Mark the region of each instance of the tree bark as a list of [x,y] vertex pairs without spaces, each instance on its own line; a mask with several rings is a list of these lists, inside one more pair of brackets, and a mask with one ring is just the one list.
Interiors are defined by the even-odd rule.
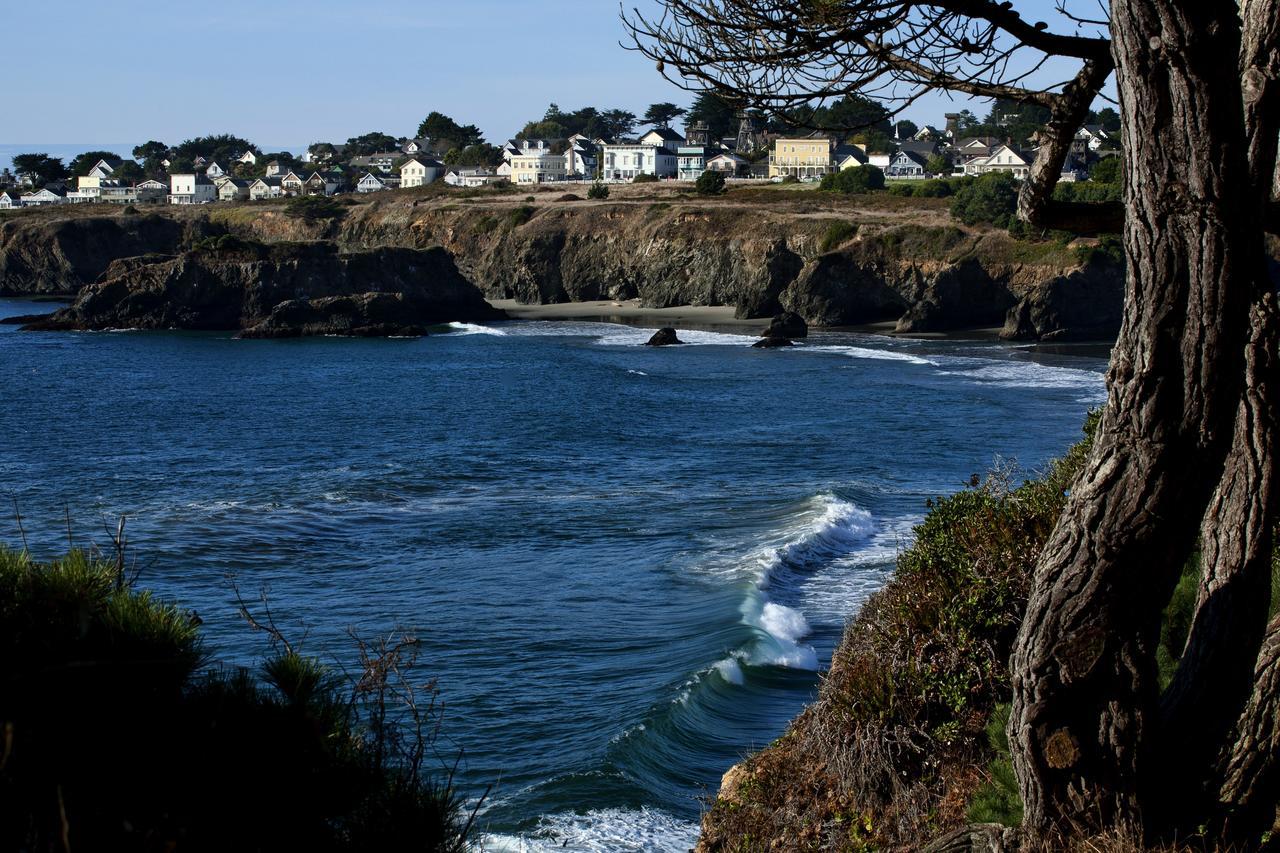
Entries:
[[1252,314],[1251,340],[1247,356],[1246,385],[1236,419],[1235,436],[1222,478],[1206,512],[1202,533],[1202,578],[1190,634],[1174,679],[1162,701],[1162,728],[1159,741],[1153,748],[1153,763],[1161,769],[1149,775],[1145,800],[1162,813],[1148,820],[1169,835],[1215,822],[1221,773],[1218,756],[1230,753],[1236,725],[1254,689],[1256,660],[1265,632],[1270,603],[1275,501],[1275,451],[1280,384],[1275,293],[1259,292]]
[[1257,840],[1276,820],[1277,797],[1280,793],[1280,616],[1269,624],[1265,641],[1256,663],[1254,674],[1255,688],[1238,727],[1236,741],[1226,758],[1219,798],[1223,812],[1222,835],[1229,838]]
[[[1280,319],[1272,286],[1261,268],[1253,293],[1243,395],[1238,410],[1232,447],[1202,526],[1202,578],[1192,627],[1174,680],[1162,701],[1163,729],[1153,757],[1163,770],[1152,775],[1148,800],[1165,812],[1160,822],[1170,832],[1188,831],[1202,825],[1222,826],[1218,798],[1224,770],[1218,757],[1232,755],[1237,724],[1255,688],[1255,665],[1265,632],[1270,604],[1276,499],[1274,450],[1280,434]],[[1240,66],[1251,191],[1255,210],[1261,218],[1270,199],[1280,125],[1280,3],[1275,0],[1243,0],[1240,8],[1243,27]]]
[[1143,776],[1159,717],[1155,655],[1161,616],[1218,480],[1231,442],[1243,378],[1250,298],[1258,284],[1263,238],[1249,187],[1238,70],[1221,58],[1240,56],[1240,24],[1232,0],[1114,0],[1111,27],[1125,137],[1127,286],[1125,316],[1108,377],[1108,401],[1089,462],[1042,554],[1011,664],[1014,698],[1010,738],[1025,808],[1024,828],[1032,838],[1051,838],[1059,832],[1144,831]]

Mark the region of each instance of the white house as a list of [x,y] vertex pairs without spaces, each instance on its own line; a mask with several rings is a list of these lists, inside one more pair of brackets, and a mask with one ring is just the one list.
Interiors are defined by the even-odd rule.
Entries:
[[710,149],[703,145],[691,146],[683,145],[676,148],[677,162],[677,177],[681,180],[696,181],[707,168],[707,162],[711,154]]
[[660,177],[675,177],[678,170],[678,156],[663,146],[640,143],[606,144],[602,150],[602,175],[605,180],[616,181],[629,181],[641,174],[651,174]]
[[361,177],[356,186],[356,192],[361,193],[368,193],[391,189],[390,180],[387,176],[378,176],[371,172]]
[[195,173],[193,174],[179,174],[171,175],[171,180],[169,200],[171,204],[202,204],[217,201],[217,191],[213,182],[204,174]]
[[23,195],[21,201],[21,206],[29,207],[55,205],[67,203],[65,190],[63,190],[46,187]]
[[149,179],[137,184],[137,189],[142,190],[167,192],[169,188],[163,182],[153,179]]
[[112,163],[104,159],[100,159],[88,172],[88,177],[104,180],[110,179],[119,165],[119,163]]
[[206,176],[211,179],[216,179],[225,175],[226,171],[221,166],[215,162],[210,162],[205,170]]
[[593,178],[597,173],[599,162],[599,148],[592,140],[580,134],[576,134],[568,139],[569,146],[564,155],[566,175],[570,177]]
[[430,184],[443,177],[445,170],[444,165],[433,159],[423,156],[411,158],[400,167],[401,188],[421,187]]
[[511,171],[510,181],[515,184],[538,184],[566,180],[566,161],[563,155],[554,153],[550,147],[526,150],[513,158],[510,163]]
[[640,137],[639,143],[647,145],[652,145],[665,147],[673,151],[686,143],[684,136],[671,128],[661,127],[656,127]]
[[1097,152],[1107,142],[1111,140],[1112,136],[1099,125],[1085,125],[1077,131],[1075,138],[1080,141],[1086,144],[1089,150]]
[[721,172],[727,177],[732,177],[747,174],[750,163],[744,158],[731,152],[723,152],[708,159],[706,163],[706,170]]
[[884,169],[886,176],[897,178],[925,178],[927,159],[919,153],[903,149],[892,156],[888,167]]
[[9,209],[21,207],[22,203],[21,195],[17,191],[9,190],[10,191],[0,192],[0,209]]
[[218,182],[218,197],[220,201],[237,201],[249,199],[251,182],[247,180],[225,177]]
[[257,161],[257,155],[251,150],[247,150],[236,159],[236,162],[243,164],[256,165]]
[[463,168],[451,167],[446,170],[443,180],[448,185],[458,187],[480,187],[509,180],[507,178],[497,175],[494,171],[481,168]]
[[272,160],[265,166],[265,177],[278,177],[283,175],[288,170],[277,160]]
[[401,147],[401,150],[404,154],[412,156],[421,153],[428,152],[431,140],[430,138],[424,137],[407,140]]
[[964,164],[965,175],[980,175],[995,172],[1008,172],[1020,179],[1028,177],[1035,155],[1034,151],[1019,151],[1008,145],[1000,145],[993,150],[989,156],[969,159]]
[[256,179],[249,187],[249,196],[252,201],[278,198],[282,196],[281,179],[279,175]]

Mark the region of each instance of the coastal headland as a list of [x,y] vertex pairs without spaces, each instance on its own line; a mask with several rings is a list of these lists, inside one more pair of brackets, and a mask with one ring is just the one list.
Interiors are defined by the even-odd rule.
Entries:
[[[607,201],[558,188],[457,190],[438,186],[336,200],[316,211],[284,200],[212,206],[113,208],[102,206],[14,211],[0,220],[0,295],[62,295],[79,300],[51,322],[57,328],[211,328],[250,331],[287,301],[295,306],[277,313],[277,334],[341,333],[346,329],[405,331],[393,323],[380,324],[345,304],[335,324],[299,309],[298,301],[402,293],[410,283],[381,269],[388,250],[439,251],[438,259],[409,276],[420,297],[434,288],[426,278],[457,275],[485,299],[515,316],[651,319],[661,325],[746,323],[791,310],[816,327],[880,324],[898,334],[924,334],[995,328],[1006,339],[1036,341],[1110,340],[1119,328],[1123,271],[1108,255],[1089,244],[1016,239],[1002,229],[959,226],[948,216],[946,200],[881,196],[848,197],[783,186],[749,187],[708,199],[676,184],[620,186]],[[472,300],[458,310],[423,310],[401,323],[487,318]],[[176,286],[196,274],[222,296],[220,310],[195,309],[183,299],[209,299],[209,289]],[[265,278],[291,284],[244,297],[246,287]],[[304,250],[296,244],[322,244],[329,248]],[[524,306],[555,306],[530,313]]]

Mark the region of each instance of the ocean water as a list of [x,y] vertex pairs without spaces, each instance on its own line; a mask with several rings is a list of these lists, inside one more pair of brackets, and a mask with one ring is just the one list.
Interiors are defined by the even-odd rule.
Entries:
[[[813,694],[846,621],[884,581],[931,497],[953,492],[1000,457],[1035,471],[1077,439],[1085,411],[1103,400],[1102,358],[976,341],[912,341],[849,333],[821,333],[790,351],[753,351],[738,333],[680,332],[688,347],[645,349],[648,330],[600,323],[510,322],[485,326],[455,325],[420,340],[237,341],[222,333],[21,333],[0,325],[0,497],[17,499],[32,550],[51,555],[66,546],[68,512],[76,542],[107,544],[106,526],[124,513],[141,584],[198,610],[217,658],[238,664],[260,660],[265,645],[237,619],[228,574],[250,595],[266,588],[277,621],[312,653],[341,664],[355,657],[349,629],[369,638],[405,629],[422,639],[421,676],[438,678],[445,709],[442,761],[462,753],[461,780],[472,797],[493,786],[478,818],[490,850],[676,851],[692,846],[704,798],[738,757],[773,740]],[[0,316],[41,310],[31,303],[0,299]],[[0,517],[0,542],[19,544],[16,524]]]

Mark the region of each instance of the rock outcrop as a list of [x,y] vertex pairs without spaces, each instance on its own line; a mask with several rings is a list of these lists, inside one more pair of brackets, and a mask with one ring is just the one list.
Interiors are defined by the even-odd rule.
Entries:
[[768,327],[759,335],[766,338],[775,337],[791,338],[791,339],[808,337],[808,328],[804,318],[794,312],[783,312],[773,317]]
[[656,347],[678,345],[684,343],[679,340],[675,329],[670,327],[665,327],[660,329],[646,342],[646,346],[651,346]]
[[1012,340],[1070,341],[1111,339],[1119,327],[1123,313],[1123,280],[1114,269],[1089,266],[1035,285],[1008,313],[1001,337]]
[[781,348],[794,346],[794,342],[790,338],[779,336],[769,336],[761,339],[752,344],[752,348],[762,348],[766,349],[773,348]]
[[443,249],[417,250],[387,248],[343,255],[333,243],[281,244],[270,246],[225,240],[223,249],[189,252],[169,258],[148,256],[115,262],[98,282],[85,288],[72,305],[30,325],[28,329],[92,330],[105,328],[235,330],[257,338],[321,334],[350,335],[421,335],[429,325],[453,321],[486,321],[505,316],[488,304],[478,290],[459,274],[450,256]]

